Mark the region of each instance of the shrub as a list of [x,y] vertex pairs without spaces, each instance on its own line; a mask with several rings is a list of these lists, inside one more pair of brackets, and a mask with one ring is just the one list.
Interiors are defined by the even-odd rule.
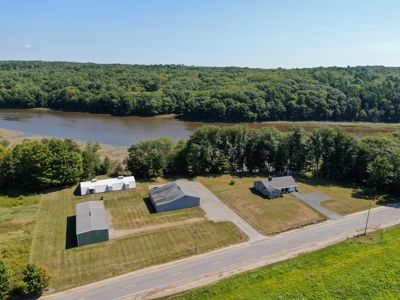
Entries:
[[42,266],[40,267],[34,264],[28,264],[26,269],[24,273],[25,291],[28,293],[36,294],[40,294],[49,286],[50,280],[49,272],[47,268]]
[[6,264],[1,260],[0,261],[0,299],[5,299],[9,294],[9,293],[12,289],[12,285],[11,274],[10,270]]

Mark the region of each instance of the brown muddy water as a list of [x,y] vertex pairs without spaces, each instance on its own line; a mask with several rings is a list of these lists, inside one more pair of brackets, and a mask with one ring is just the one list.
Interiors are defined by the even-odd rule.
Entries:
[[[117,117],[101,114],[96,114],[65,112],[45,110],[28,110],[0,109],[0,128],[24,132],[27,137],[40,135],[45,136],[61,138],[70,138],[79,141],[93,141],[118,147],[127,147],[141,140],[152,139],[167,136],[175,140],[188,139],[190,134],[196,129],[203,125],[232,126],[236,124],[230,123],[214,123],[192,122],[180,121],[173,116],[149,117]],[[344,129],[358,137],[369,135],[379,132],[389,132],[396,131],[396,129],[380,128],[352,127],[344,127]],[[279,130],[284,132],[288,131],[290,124],[284,123],[251,123],[247,125],[251,128],[260,128],[270,126],[274,126]],[[311,131],[317,127],[323,126],[323,124],[302,124],[306,131]]]

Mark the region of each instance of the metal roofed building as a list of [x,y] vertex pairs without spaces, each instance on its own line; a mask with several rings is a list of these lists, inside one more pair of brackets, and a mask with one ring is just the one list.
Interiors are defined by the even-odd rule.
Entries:
[[162,212],[187,208],[198,206],[200,206],[200,198],[196,192],[191,188],[187,182],[181,181],[175,181],[160,187],[153,188],[149,190],[149,196],[152,203],[157,213],[158,212]]
[[79,246],[101,242],[109,240],[109,231],[107,219],[107,214],[104,207],[103,201],[90,201],[76,204],[76,233],[78,245]]
[[93,179],[91,181],[81,182],[80,185],[80,189],[81,195],[85,195],[105,192],[109,192],[114,191],[127,189],[136,188],[135,176],[130,176],[126,177],[122,176],[118,176],[118,178],[113,178],[101,180]]
[[286,193],[296,191],[298,186],[292,176],[284,176],[282,177],[270,177],[266,179],[262,180],[254,181],[254,189],[260,192],[265,196],[274,197],[279,196],[283,193]]

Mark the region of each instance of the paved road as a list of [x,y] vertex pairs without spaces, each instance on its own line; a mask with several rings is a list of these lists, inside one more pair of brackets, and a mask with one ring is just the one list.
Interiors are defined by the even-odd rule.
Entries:
[[340,215],[333,212],[328,209],[321,206],[321,202],[328,200],[332,199],[331,198],[320,192],[315,192],[303,194],[297,192],[293,192],[294,195],[303,201],[307,204],[323,214],[333,220],[343,219],[343,216]]
[[[204,274],[210,273],[238,264],[261,258],[268,255],[287,250],[335,236],[348,232],[356,230],[362,230],[365,224],[366,216],[367,212],[347,217],[331,222],[308,228],[287,234],[283,234],[275,237],[252,243],[244,247],[197,260],[177,265],[161,270],[107,284],[102,286],[95,287],[82,291],[65,295],[56,299],[68,300],[71,299],[83,299],[87,300],[91,299],[102,300],[117,299],[176,282]],[[369,226],[377,225],[383,222],[395,219],[400,217],[400,211],[399,206],[393,206],[372,210],[369,221]]]
[[232,210],[212,193],[203,185],[199,182],[195,181],[188,181],[188,184],[197,192],[201,199],[201,203],[200,204],[202,208],[206,213],[205,217],[209,220],[216,222],[227,221],[232,222],[248,236],[251,242],[261,240],[267,238],[262,235],[251,226]]

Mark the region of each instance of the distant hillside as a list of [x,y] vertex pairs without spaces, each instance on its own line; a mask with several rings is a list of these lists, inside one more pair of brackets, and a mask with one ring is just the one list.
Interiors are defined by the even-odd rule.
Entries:
[[180,65],[133,65],[27,61],[0,61],[0,108],[35,108],[39,107],[70,111],[80,111],[118,115],[137,115],[150,116],[164,114],[183,114],[183,118],[189,120],[200,120],[242,122],[287,120],[292,121],[320,120],[325,121],[345,121],[400,122],[400,68],[393,68],[377,66],[338,68],[339,67],[303,69],[257,69],[230,67],[192,67]]

